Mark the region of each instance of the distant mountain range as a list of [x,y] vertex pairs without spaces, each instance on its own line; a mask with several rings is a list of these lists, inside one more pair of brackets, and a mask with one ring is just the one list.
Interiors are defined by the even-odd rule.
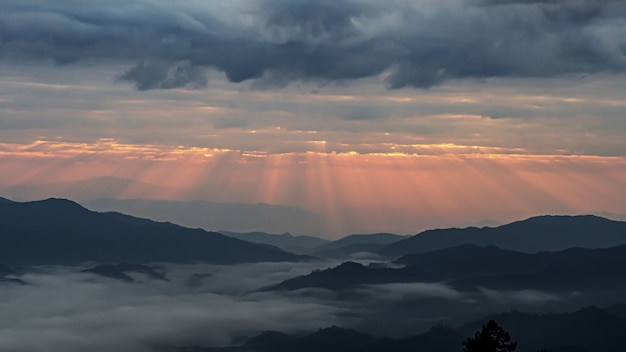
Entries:
[[282,233],[286,231],[297,233],[317,233],[323,230],[321,224],[323,223],[318,215],[296,207],[265,204],[222,203],[206,201],[178,201],[127,199],[123,200],[113,199],[98,199],[82,202],[85,207],[97,211],[114,211],[159,221],[168,221],[188,227],[199,227],[212,231],[251,232],[255,231],[259,232]]
[[468,244],[483,246],[492,246],[517,252],[532,253],[544,251],[556,251],[574,247],[595,248],[603,248],[626,244],[626,222],[615,221],[591,215],[582,216],[539,216],[501,226],[480,228],[472,227],[428,230],[413,236],[402,236],[388,233],[350,235],[334,241],[320,239],[310,236],[274,235],[258,232],[242,234],[228,232],[227,235],[253,242],[270,244],[285,250],[317,257],[349,260],[363,258],[367,253],[389,259],[395,259],[408,254],[421,253]]
[[164,193],[166,192],[170,194],[180,190],[165,187],[130,179],[108,176],[104,176],[82,180],[36,183],[22,184],[8,186],[0,184],[0,192],[7,197],[18,200],[24,200],[39,199],[59,197],[77,200],[97,199],[105,197],[108,194],[123,194],[129,197],[140,195],[150,195]]
[[395,339],[371,335],[353,330],[334,326],[302,335],[289,335],[277,332],[266,332],[248,339],[243,345],[230,347],[185,347],[176,350],[180,352],[283,352],[293,351],[312,352],[316,351],[335,352],[407,352],[422,351],[457,352],[462,350],[462,342],[465,338],[473,336],[487,320],[492,319],[509,332],[512,340],[518,343],[517,352],[534,352],[544,349],[550,352],[620,352],[624,350],[624,331],[626,331],[626,317],[623,313],[626,306],[617,305],[606,308],[587,307],[571,313],[549,314],[531,314],[519,312],[512,312],[485,317],[479,320],[455,328],[444,326],[436,326],[423,333]]
[[497,227],[469,228],[460,229],[456,228],[428,230],[380,249],[377,253],[387,257],[394,258],[413,253],[420,253],[467,244],[472,244],[484,246],[491,245],[504,249],[530,253],[544,251],[552,251],[565,249],[573,247],[600,248],[626,244],[626,222],[614,221],[591,215],[583,216],[539,216]]
[[284,250],[300,254],[305,254],[320,258],[325,258],[344,259],[350,258],[356,254],[365,252],[372,253],[390,244],[406,238],[406,236],[385,233],[369,234],[353,234],[333,241],[312,236],[295,236],[288,234],[275,235],[261,232],[241,233],[222,231],[225,235],[257,243],[263,243],[275,246]]
[[[228,236],[199,229],[191,229],[169,223],[162,223],[112,212],[98,213],[67,200],[53,198],[34,202],[15,202],[0,197],[0,226],[2,246],[0,253],[5,263],[72,263],[89,260],[122,262],[177,261],[206,261],[216,263],[233,263],[263,261],[301,260],[306,258],[289,252],[325,258],[348,259],[369,253],[383,258],[394,259],[410,254],[422,253],[469,244],[481,246],[492,246],[517,252],[532,253],[543,251],[556,251],[572,247],[601,248],[626,244],[626,222],[613,221],[595,216],[540,216],[497,227],[428,230],[410,237],[384,233],[348,236],[331,242],[314,236],[272,235],[262,232],[237,233],[226,232]],[[126,201],[134,207],[161,207],[164,212],[175,206],[181,206],[176,202]],[[212,216],[208,202],[184,203],[189,207],[195,204],[199,207],[196,211]],[[234,207],[231,215],[239,215]],[[518,255],[505,252],[504,256]]]
[[309,254],[330,241],[322,238],[311,236],[295,236],[288,233],[280,234],[270,234],[263,232],[256,232],[240,233],[228,231],[221,231],[219,232],[227,236],[255,243],[266,244],[271,245],[290,252],[300,254]]
[[413,267],[407,267],[399,269],[381,268],[372,268],[353,262],[346,262],[333,268],[322,270],[316,270],[309,274],[289,279],[275,285],[261,289],[267,291],[277,290],[282,291],[288,291],[306,288],[322,288],[336,291],[340,290],[353,289],[362,285],[405,282],[432,282],[434,279],[426,274],[423,270]]
[[352,262],[346,262],[336,267],[324,270],[318,270],[306,275],[290,279],[265,289],[268,290],[295,290],[305,288],[323,288],[336,291],[356,288],[363,285],[416,282],[445,282],[454,287],[464,290],[474,290],[480,287],[495,289],[520,290],[530,289],[541,290],[595,290],[626,289],[626,245],[600,249],[575,248],[554,252],[544,252],[533,254],[509,251],[490,246],[465,245],[421,254],[414,254],[400,258],[395,262],[406,266],[399,268],[378,267],[373,265],[367,266]]
[[218,233],[197,229],[191,229],[168,223],[161,223],[117,213],[101,213],[90,211],[72,201],[61,199],[52,199],[30,202],[13,202],[3,198],[0,202],[0,260],[6,264],[74,264],[88,261],[105,262],[186,262],[201,261],[210,263],[227,264],[266,261],[299,261],[309,258],[292,254],[271,246],[255,244],[231,238]]
[[446,327],[436,327],[425,333],[400,339],[382,338],[350,329],[332,326],[304,335],[289,335],[279,332],[267,331],[251,338],[240,346],[224,347],[194,347],[188,346],[173,350],[177,352],[291,352],[295,351],[304,352],[387,352],[391,351],[398,352],[428,351],[447,352],[459,352],[463,338],[454,330]]
[[318,246],[314,251],[307,253],[317,257],[330,258],[349,258],[358,253],[369,252],[373,253],[393,243],[395,243],[407,237],[399,235],[386,233],[378,233],[374,234],[357,234],[349,235],[340,239]]
[[260,204],[225,204],[202,201],[169,201],[101,199],[84,203],[88,208],[100,211],[113,210],[161,221],[171,221],[182,225],[213,230],[227,229],[221,232],[232,237],[252,242],[268,244],[290,252],[310,255],[323,258],[350,259],[370,253],[389,259],[394,259],[407,254],[420,253],[466,244],[493,245],[503,249],[525,252],[553,251],[574,247],[599,248],[626,244],[626,222],[615,221],[591,215],[577,216],[540,216],[496,227],[476,227],[427,230],[413,236],[403,236],[385,233],[358,235],[351,235],[332,241],[312,236],[296,236],[285,233],[277,235],[267,233],[281,233],[287,229],[318,229],[321,222],[316,215],[297,208]]

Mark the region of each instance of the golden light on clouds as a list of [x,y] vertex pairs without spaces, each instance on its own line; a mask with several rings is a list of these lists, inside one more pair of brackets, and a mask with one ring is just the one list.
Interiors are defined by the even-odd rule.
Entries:
[[49,193],[38,196],[65,196],[63,184],[107,177],[128,180],[122,187],[102,189],[103,195],[93,193],[91,197],[103,196],[125,199],[134,198],[153,199],[206,200],[229,203],[263,203],[299,207],[324,216],[327,235],[339,235],[346,231],[387,231],[409,233],[441,224],[471,225],[478,221],[513,220],[543,213],[576,214],[594,212],[621,213],[626,207],[626,157],[614,157],[483,153],[489,148],[448,145],[420,146],[430,154],[384,153],[365,154],[313,151],[302,153],[286,153],[272,154],[263,152],[123,144],[111,139],[104,139],[96,143],[71,143],[60,141],[37,141],[28,145],[0,144],[0,175],[4,180],[3,193],[9,196],[15,187],[46,184]]
[[[219,40],[195,41],[197,23],[183,26],[175,6],[154,7],[158,20],[119,34],[121,40],[111,40],[107,23],[115,28],[120,12],[95,11],[111,18],[96,20],[101,32],[89,32],[91,45],[81,45],[86,16],[74,16],[86,8],[51,6],[49,19],[60,17],[77,26],[49,33],[56,23],[34,23],[25,31],[17,26],[15,43],[0,62],[0,196],[31,199],[57,195],[74,199],[119,198],[187,200],[198,199],[227,203],[265,203],[298,207],[322,215],[328,233],[385,231],[414,232],[422,228],[510,221],[537,214],[600,212],[626,214],[626,125],[626,73],[615,65],[623,37],[597,32],[605,59],[581,63],[578,49],[564,54],[544,49],[547,42],[568,46],[577,35],[594,53],[599,47],[589,40],[587,24],[621,28],[617,22],[604,17],[556,32],[551,24],[539,33],[536,26],[549,19],[538,10],[527,13],[533,26],[510,33],[528,29],[532,40],[519,47],[473,50],[470,60],[447,60],[468,50],[457,37],[471,24],[480,37],[500,37],[511,29],[502,23],[485,24],[482,13],[491,7],[473,7],[470,18],[463,0],[455,6],[405,7],[370,12],[381,17],[345,12],[354,31],[338,26],[328,26],[329,35],[306,35],[290,23],[284,29],[266,10],[241,13],[239,6],[191,6],[204,18],[229,18],[215,23]],[[228,50],[196,60],[200,52],[214,52],[214,43],[228,43]],[[138,16],[131,26],[147,19],[129,8],[122,16]],[[516,6],[497,7],[519,17]],[[281,45],[295,39],[304,45]],[[449,26],[462,18],[462,27]],[[417,16],[425,21],[404,21]],[[447,45],[432,47],[433,40]],[[61,34],[70,40],[55,40]],[[31,11],[20,6],[18,13]],[[38,1],[36,16],[42,14]]]

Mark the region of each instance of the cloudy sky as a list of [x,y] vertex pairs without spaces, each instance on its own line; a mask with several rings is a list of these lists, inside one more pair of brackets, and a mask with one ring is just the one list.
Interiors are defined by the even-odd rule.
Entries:
[[[0,192],[14,198],[29,199],[47,195],[24,191],[41,186],[105,180],[123,181],[124,187],[101,187],[98,197],[119,199],[198,200],[225,203],[262,203],[299,208],[323,219],[315,231],[331,238],[351,232],[387,231],[409,233],[432,227],[501,223],[539,214],[601,213],[620,218],[626,211],[626,2],[618,0],[284,0],[181,1],[149,0],[74,1],[3,0],[0,4]],[[71,193],[85,202],[96,195]],[[284,228],[288,231],[306,232],[308,228]]]

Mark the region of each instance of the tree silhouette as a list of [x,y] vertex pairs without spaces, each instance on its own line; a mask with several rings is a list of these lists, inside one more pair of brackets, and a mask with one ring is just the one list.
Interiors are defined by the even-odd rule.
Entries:
[[463,342],[464,352],[514,352],[517,346],[517,342],[512,342],[509,333],[501,327],[493,320],[489,320],[486,324],[483,325],[481,330],[476,332],[474,336],[467,339]]

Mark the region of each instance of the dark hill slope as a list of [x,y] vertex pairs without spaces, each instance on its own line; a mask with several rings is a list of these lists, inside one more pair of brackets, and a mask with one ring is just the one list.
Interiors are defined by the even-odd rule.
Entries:
[[462,342],[465,338],[473,336],[488,319],[493,319],[510,334],[512,340],[518,342],[516,352],[536,352],[544,349],[550,352],[624,352],[624,331],[626,331],[626,320],[611,314],[607,311],[593,307],[588,307],[572,313],[548,314],[539,315],[517,312],[512,312],[485,317],[455,329],[443,326],[436,326],[423,333],[398,339],[378,337],[352,330],[333,326],[302,336],[292,336],[275,332],[262,334],[252,338],[245,344],[238,346],[216,348],[188,347],[177,349],[178,352],[284,352],[290,351],[361,352],[404,352],[423,351],[454,352],[463,350]]
[[377,268],[370,268],[354,262],[345,262],[335,267],[324,270],[317,270],[307,275],[301,276],[286,280],[276,285],[263,289],[266,290],[283,290],[287,291],[305,288],[320,288],[338,291],[347,289],[351,289],[361,285],[403,282],[431,281],[432,279],[416,268],[410,267],[399,269]]
[[546,264],[537,260],[538,254],[531,254],[505,250],[492,246],[480,246],[467,244],[455,247],[447,248],[425,253],[412,254],[401,257],[394,263],[420,268],[444,280],[480,275],[509,274],[529,273],[541,269]]
[[458,246],[464,244],[473,244],[483,246],[491,245],[504,249],[531,253],[543,251],[555,251],[573,247],[598,248],[608,247],[626,244],[626,222],[614,221],[591,215],[583,216],[539,216],[497,227],[489,227],[479,228],[473,227],[461,229],[456,228],[429,230],[403,240],[393,243],[377,252],[382,255],[394,258],[413,253],[422,253],[444,248]]
[[593,307],[588,307],[572,313],[548,314],[539,315],[517,312],[511,312],[490,316],[478,321],[467,324],[458,329],[464,335],[471,336],[472,332],[478,330],[482,324],[489,319],[493,319],[510,333],[512,339],[518,342],[518,352],[531,352],[544,348],[548,351],[582,351],[613,352],[624,351],[624,344],[623,335],[626,330],[626,320],[612,314],[608,311]]
[[186,228],[169,223],[161,223],[133,217],[118,213],[99,213],[90,211],[71,201],[60,199],[50,199],[36,202],[0,202],[0,260],[7,264],[73,264],[87,261],[106,262],[149,262],[156,261],[179,262],[200,261],[223,264],[266,261],[296,261],[304,258],[272,247],[259,245],[227,237],[218,233]]
[[503,250],[493,246],[483,247],[472,245],[465,245],[421,254],[415,254],[402,257],[395,262],[406,266],[398,269],[371,266],[367,267],[356,263],[347,262],[339,266],[290,279],[269,288],[276,290],[295,290],[305,288],[324,288],[332,290],[342,290],[351,289],[361,285],[416,282],[445,282],[459,289],[466,290],[474,290],[478,287],[500,289],[577,290],[626,290],[626,245],[599,249],[575,248],[554,252],[544,252],[532,254]]

